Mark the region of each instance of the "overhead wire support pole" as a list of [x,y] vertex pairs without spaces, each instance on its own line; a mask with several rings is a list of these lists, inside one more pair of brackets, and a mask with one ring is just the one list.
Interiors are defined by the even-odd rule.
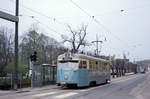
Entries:
[[15,49],[14,54],[15,52],[14,61],[13,76],[13,87],[16,91],[17,90],[18,78],[18,31],[19,17],[18,18],[19,12],[19,0],[16,0],[16,4],[15,5],[16,7],[15,16],[2,11],[0,11],[0,18],[13,22],[15,22],[15,38],[14,39],[15,43],[15,47],[14,45]]
[[[15,24],[15,53],[14,66],[14,73],[13,71],[14,75],[13,78],[14,76],[13,82],[13,86],[14,90],[17,90],[18,86],[17,87],[18,83],[18,28],[19,22],[16,21]],[[16,0],[16,10],[15,14],[18,18],[19,14],[19,0]]]
[[99,43],[102,43],[104,41],[99,41],[98,39],[98,35],[96,35],[96,41],[92,41],[92,43],[96,43],[96,53],[98,56],[99,52],[99,45],[98,47]]

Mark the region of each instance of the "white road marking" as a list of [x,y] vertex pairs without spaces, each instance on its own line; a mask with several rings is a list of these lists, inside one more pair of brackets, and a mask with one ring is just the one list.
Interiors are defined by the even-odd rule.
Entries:
[[71,96],[78,94],[79,93],[71,92],[70,93],[59,95],[52,98],[55,98],[60,99]]
[[107,84],[105,85],[99,86],[91,88],[84,90],[79,90],[82,91],[85,92],[83,91],[88,91],[99,88],[104,87],[109,85]]
[[48,92],[50,93],[45,93],[33,95],[32,96],[38,97],[42,96],[51,95],[56,93],[58,92]]

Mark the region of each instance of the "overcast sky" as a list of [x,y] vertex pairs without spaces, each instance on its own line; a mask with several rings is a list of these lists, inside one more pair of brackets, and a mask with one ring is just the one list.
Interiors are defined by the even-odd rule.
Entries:
[[[36,24],[40,28],[39,31],[45,34],[54,38],[59,41],[61,41],[61,34],[69,34],[66,26],[67,24],[71,25],[75,30],[82,24],[89,24],[87,30],[88,34],[86,39],[90,42],[96,39],[96,34],[98,34],[99,40],[103,40],[106,36],[107,41],[103,42],[102,46],[102,50],[101,54],[107,55],[111,55],[116,54],[117,57],[123,57],[123,52],[132,60],[150,59],[150,48],[149,44],[150,40],[150,18],[150,0],[72,0],[73,2],[70,0],[20,0],[20,14],[23,16],[20,16],[19,29],[19,35],[23,34],[30,28],[32,23]],[[15,0],[0,0],[0,10],[5,11],[9,13],[14,14],[15,6]],[[9,22],[2,19],[0,19],[0,26],[6,26],[10,28],[14,29],[14,23]],[[95,47],[91,46],[84,49],[85,50],[89,50],[93,51]],[[99,22],[98,24],[89,16],[93,16]],[[79,7],[75,6],[76,3]],[[30,17],[34,15],[34,18]]]

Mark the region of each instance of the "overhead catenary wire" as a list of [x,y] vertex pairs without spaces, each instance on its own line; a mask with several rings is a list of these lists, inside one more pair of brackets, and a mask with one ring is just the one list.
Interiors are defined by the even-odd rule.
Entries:
[[0,8],[2,10],[10,13],[13,14],[15,12],[2,8]]
[[[99,26],[101,26],[106,29],[105,30],[107,30],[108,33],[111,33],[110,30],[107,27],[105,27],[105,25],[101,24],[101,22],[99,20],[97,21],[97,18],[95,18],[95,16],[92,16],[87,11],[81,8],[79,5],[80,9],[82,9],[83,11],[86,12],[86,13],[89,16],[90,15],[90,17],[92,17],[94,20],[96,22],[97,21],[97,24],[99,24]],[[118,36],[115,35],[115,34],[111,35],[118,40],[124,43],[124,44],[127,43],[120,39]],[[51,19],[52,18],[46,15],[45,17],[47,17],[48,19],[51,19],[51,20],[56,21],[57,19],[56,18],[53,18]],[[129,9],[125,9],[125,11]],[[41,13],[39,13],[41,15]],[[53,29],[51,31],[53,31]],[[72,1],[72,0],[71,0]],[[30,9],[30,8],[29,8]],[[134,9],[135,9],[135,8]],[[31,10],[32,10],[32,9]],[[45,14],[44,14],[45,15]],[[43,16],[43,15],[42,16]],[[49,17],[49,18],[48,17]],[[94,17],[94,18],[93,18]],[[58,21],[57,21],[58,22]],[[41,23],[40,23],[41,24]],[[46,27],[47,27],[47,26]],[[48,26],[49,27],[49,26]]]
[[[56,33],[61,37],[62,34],[51,28],[47,25],[43,23],[34,17],[33,19],[37,22],[42,26],[43,26],[44,29],[45,27],[49,30],[55,33]],[[47,32],[45,32],[48,34],[51,34]]]
[[[55,19],[57,18],[53,17],[50,17],[45,14],[38,11],[32,9],[22,4],[20,4],[22,7],[32,12],[44,17],[51,20],[51,21],[56,22],[60,24],[64,25],[64,23],[62,23]],[[16,3],[12,0],[8,0],[11,1],[12,3]]]
[[110,34],[115,38],[123,43],[125,43],[123,44],[129,46],[125,41],[121,40],[118,36],[114,34],[105,26],[96,19],[94,19],[95,22],[100,25]]
[[[55,21],[56,21],[56,19],[48,16],[40,12],[34,10],[25,6],[22,4],[21,3],[22,7],[24,7],[26,9],[30,10],[30,11],[43,16],[51,20],[52,22],[52,20]],[[48,30],[52,31],[60,35],[61,37],[61,33],[60,33],[55,30],[51,28],[45,24],[36,19],[35,16],[31,16],[25,15],[35,20],[42,25],[46,26]],[[11,1],[12,3],[16,3],[12,0],[8,0]],[[21,14],[18,16],[26,16],[22,14]],[[59,22],[59,24],[63,24],[61,23]]]
[[[22,7],[32,12],[44,17],[51,20],[51,21],[56,22],[59,24],[64,26],[65,24],[67,27],[67,24],[60,22],[55,18],[54,17],[50,17],[38,11],[37,11],[25,6],[26,5],[21,4]],[[42,27],[44,25],[47,29],[56,33],[59,34],[60,38],[62,35],[64,35],[58,32],[54,29],[50,28],[49,26],[38,20],[36,19],[38,18],[34,18],[37,16],[27,16],[31,18],[32,18],[40,24],[41,24]],[[91,21],[91,17],[90,20],[86,25],[89,26],[89,25]],[[12,3],[16,3],[12,0],[8,0],[11,1]],[[20,16],[25,16],[22,14],[20,14]]]
[[[30,10],[30,11],[45,17],[46,18],[51,19],[49,20],[55,21],[61,24],[65,24],[60,22],[56,19],[62,19],[67,18],[65,19],[71,18],[71,16],[69,17],[52,17],[48,16],[45,14],[38,11],[32,9],[22,4],[19,4],[23,6],[22,7],[27,9]],[[113,14],[115,11],[119,11],[119,13],[122,9],[124,13],[124,11],[125,11],[137,9],[139,8],[150,7],[147,3],[146,5],[135,7],[128,8],[124,8],[119,10],[112,10],[111,12],[107,12],[110,13],[112,12]],[[81,10],[88,15],[88,16],[93,17],[92,15],[89,14],[91,13],[89,13],[85,10],[82,8],[72,0],[70,0],[73,4]],[[103,14],[98,15],[100,14],[96,15],[93,15],[96,16],[103,16]],[[16,2],[13,0],[8,0],[10,1],[14,3]],[[75,16],[76,17],[85,17],[83,16]],[[73,17],[74,17],[74,16],[73,16]]]
[[33,19],[40,24],[45,26],[48,30],[52,31],[60,35],[62,34],[60,33],[55,30],[51,28],[47,25],[38,20],[35,16],[30,16],[21,14],[20,16],[23,17],[21,16],[26,16]]
[[[106,30],[104,31],[106,31],[110,34],[116,39],[120,41],[121,45],[123,42],[122,48],[124,44],[125,45],[128,46],[128,44],[124,41],[119,38],[119,37],[112,33],[109,29],[96,19],[94,15],[90,15],[88,12],[83,9],[77,4],[71,0],[70,0],[71,2],[72,3],[82,11],[88,16],[92,18],[94,22],[98,24],[98,26],[102,27],[102,28]],[[121,42],[122,42],[122,43],[121,44]]]
[[107,26],[105,26],[95,18],[95,16],[90,14],[86,11],[73,1],[71,0],[70,0],[72,4],[73,4],[77,7],[87,15],[90,17],[92,17],[95,23],[99,24],[98,25],[102,27],[115,38],[120,41],[124,43],[124,44],[128,46],[129,45],[125,44],[125,42],[120,39],[120,38],[115,35],[107,28],[105,27]]
[[[22,4],[19,5],[23,5],[21,6],[33,12],[41,15],[46,17],[50,19],[54,19],[40,12],[34,10],[25,6]],[[10,1],[14,3],[16,3],[12,0],[8,0]]]
[[[51,21],[53,21],[53,22],[57,22],[58,24],[63,25],[63,26],[66,25],[67,26],[67,24],[66,23],[63,23],[59,21],[55,18],[54,17],[50,17],[38,11],[31,9],[31,8],[27,7],[25,5],[21,4],[23,8],[27,9],[28,10],[39,15],[51,20]],[[41,22],[39,20],[36,20],[39,21],[39,23],[45,25],[48,29],[54,31],[56,33],[60,34],[60,36],[63,34],[59,33],[57,31],[49,27],[49,26],[46,25],[47,25]],[[8,0],[11,1],[12,3],[15,3],[13,0]],[[89,25],[90,21],[87,23],[87,27]],[[35,16],[32,17],[32,18],[35,18]],[[23,15],[23,14],[22,14]],[[30,17],[31,17],[31,16]]]
[[81,10],[86,14],[91,17],[92,17],[88,12],[83,9],[73,1],[71,0],[70,0],[73,4]]
[[[28,7],[24,6],[26,5],[21,4],[23,8],[24,7],[26,9],[30,10],[30,11],[45,17],[48,19],[49,19],[54,22],[56,22],[62,25],[67,25],[57,20],[57,18],[47,16],[47,15],[40,12],[32,9]],[[72,0],[70,0],[73,4],[81,10],[91,18],[93,18],[95,22],[101,26],[109,33],[111,33],[109,29],[107,29],[104,25],[97,21],[99,20],[95,19],[95,16],[90,15],[87,11],[83,9]],[[112,36],[117,39],[121,41],[122,43],[122,40],[120,38],[113,34]],[[12,0],[8,0],[10,1],[14,3],[16,3]],[[88,24],[89,24],[89,23],[88,22]]]
[[40,23],[40,24],[45,26],[50,30],[60,35],[62,35],[60,33],[55,30],[51,28],[45,24],[39,21],[38,19],[34,18],[34,20],[35,20]]
[[[108,29],[101,23],[95,18],[95,16],[90,15],[86,10],[82,9],[79,5],[74,2],[75,1],[70,0],[73,4],[81,10],[91,18],[99,25],[102,27],[108,32],[112,34],[109,29]],[[23,7],[35,13],[45,17],[51,20],[52,22],[52,20],[57,22],[57,23],[61,24],[63,23],[61,23],[56,20],[56,18],[50,17],[38,11],[32,9],[23,5],[23,4],[21,4],[22,6]],[[113,38],[114,37],[119,40],[121,41],[122,40],[113,34]],[[14,3],[16,3],[12,0],[9,0]],[[89,23],[88,24],[89,26]],[[47,26],[46,25],[46,27],[47,27]],[[52,28],[52,30],[53,30],[53,29]],[[56,32],[56,31],[55,30],[55,32]]]
[[[22,14],[18,15],[21,17],[25,16],[33,19],[40,24],[45,26],[48,30],[52,31],[60,35],[60,36],[64,35],[62,34],[59,32],[58,32],[54,29],[50,27],[44,23],[40,21],[40,20],[35,17],[37,16],[29,15],[31,16],[27,15]],[[89,26],[90,22],[92,21],[91,18],[90,19],[86,25],[87,26]]]

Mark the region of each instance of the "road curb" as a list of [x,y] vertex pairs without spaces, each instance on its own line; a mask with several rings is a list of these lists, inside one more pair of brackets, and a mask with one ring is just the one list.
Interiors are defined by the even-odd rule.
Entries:
[[125,74],[125,76],[118,77],[114,78],[111,79],[112,82],[117,81],[123,80],[123,79],[134,75],[138,75],[133,73],[127,73],[129,74]]

